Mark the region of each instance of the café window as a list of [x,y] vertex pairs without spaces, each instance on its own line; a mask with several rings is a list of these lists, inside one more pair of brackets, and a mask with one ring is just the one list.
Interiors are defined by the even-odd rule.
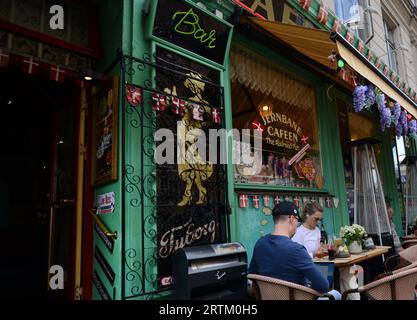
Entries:
[[[243,163],[235,163],[235,183],[251,183],[293,187],[316,188],[324,188],[324,182],[321,162],[314,87],[309,83],[289,73],[265,58],[245,49],[235,46],[231,50],[231,74],[232,96],[233,127],[241,132],[242,129],[259,130],[262,134],[262,146],[260,151],[252,139],[249,147],[243,138],[239,142],[242,152],[248,148],[253,159],[252,164]],[[240,147],[235,140],[234,151]]]

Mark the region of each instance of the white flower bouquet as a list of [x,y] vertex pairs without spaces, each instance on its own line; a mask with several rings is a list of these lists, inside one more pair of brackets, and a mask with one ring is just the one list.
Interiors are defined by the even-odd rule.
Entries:
[[340,232],[340,236],[344,239],[346,244],[348,245],[355,241],[357,241],[362,244],[364,240],[367,235],[365,229],[361,226],[357,224],[353,224],[352,226],[347,226],[341,227]]

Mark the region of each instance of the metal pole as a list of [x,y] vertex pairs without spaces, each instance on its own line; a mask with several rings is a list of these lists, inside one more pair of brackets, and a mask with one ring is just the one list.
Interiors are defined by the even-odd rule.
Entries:
[[354,172],[354,223],[357,223],[357,201],[358,195],[357,186],[357,182],[359,178],[357,174],[357,146],[354,146],[353,149],[353,154]]
[[[369,170],[368,174],[370,174],[370,179],[372,187],[371,194],[372,192],[372,197],[374,209],[374,214],[376,219],[378,232],[380,240],[380,244],[382,247],[382,239],[379,221],[377,211],[377,207],[375,195],[375,191],[373,182],[372,178],[372,170],[370,162],[370,157],[368,147],[368,145],[365,145],[366,157],[367,162]],[[384,261],[384,257],[382,256],[383,261]],[[376,170],[378,169],[376,168],[375,168]]]

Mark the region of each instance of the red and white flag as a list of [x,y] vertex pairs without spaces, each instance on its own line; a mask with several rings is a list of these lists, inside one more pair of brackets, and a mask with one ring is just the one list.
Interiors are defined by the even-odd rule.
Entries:
[[29,74],[37,74],[39,70],[39,63],[35,62],[33,58],[23,58],[23,63],[22,67],[23,71]]
[[256,120],[252,122],[252,128],[260,132],[263,132],[264,130],[264,126],[258,121]]
[[323,208],[324,202],[322,197],[319,197],[319,203],[322,208]]
[[383,73],[386,77],[387,75],[389,70],[388,65],[385,65],[383,71]]
[[276,205],[278,205],[281,201],[280,196],[276,196],[274,200]]
[[270,196],[266,195],[264,195],[263,198],[264,207],[269,207],[270,205]]
[[167,104],[166,101],[166,97],[164,95],[160,94],[159,97],[159,111],[165,111],[166,105]]
[[7,53],[1,50],[0,51],[0,67],[4,67],[8,66],[10,58],[10,55]]
[[219,123],[221,122],[220,117],[220,113],[218,108],[212,108],[212,115],[213,123]]
[[311,203],[315,203],[316,202],[315,197],[311,197],[311,200],[310,198]]
[[380,59],[378,58],[375,64],[375,65],[378,70],[381,66],[381,64],[382,64]]
[[172,97],[171,100],[171,109],[172,113],[179,115],[180,101],[178,97]]
[[393,72],[392,71],[390,78],[391,81],[394,82],[396,77],[395,73]]
[[184,116],[184,115],[186,111],[185,112],[186,105],[186,101],[185,101],[181,99],[179,101],[179,114],[180,116]]
[[349,29],[348,29],[345,36],[346,40],[351,44],[353,43],[353,35]]
[[371,50],[368,50],[367,56],[366,57],[368,61],[371,61],[373,56],[373,54]]
[[130,105],[137,106],[139,106],[142,102],[142,89],[136,86],[132,85],[127,85],[127,99]]
[[293,198],[294,203],[298,208],[300,204],[300,200],[298,196],[296,196]]
[[326,199],[326,206],[327,208],[331,208],[331,200],[328,196]]
[[327,23],[328,17],[328,12],[326,8],[322,5],[320,5],[317,18],[319,22],[323,25],[325,25]]
[[363,41],[359,39],[357,48],[360,53],[363,53],[364,49],[364,45]]
[[241,194],[239,197],[239,204],[241,208],[248,208],[248,196],[244,194]]
[[60,66],[56,65],[58,66],[51,66],[50,71],[50,79],[59,82],[64,82],[65,78],[66,71],[60,68]]
[[307,11],[309,10],[309,5],[310,7],[311,0],[299,0],[300,5]]
[[160,109],[160,98],[158,93],[153,93],[152,96],[152,109],[155,111],[159,111]]
[[342,25],[340,20],[336,19],[335,19],[333,24],[332,31],[335,32],[341,33],[342,29]]
[[253,204],[254,208],[259,209],[260,205],[260,197],[258,195],[254,195],[253,197],[252,195]]

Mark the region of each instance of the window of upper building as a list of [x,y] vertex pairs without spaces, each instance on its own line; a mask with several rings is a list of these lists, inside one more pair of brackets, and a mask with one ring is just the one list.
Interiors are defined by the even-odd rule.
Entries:
[[385,18],[383,20],[384,27],[385,39],[387,51],[387,57],[388,63],[390,67],[393,71],[397,73],[399,72],[398,67],[398,63],[397,50],[395,40],[395,36],[396,26]]
[[366,0],[334,0],[335,6],[336,15],[341,19],[343,23],[347,25],[355,35],[361,39],[366,42],[371,34],[370,29],[370,14],[363,9],[367,6]]

